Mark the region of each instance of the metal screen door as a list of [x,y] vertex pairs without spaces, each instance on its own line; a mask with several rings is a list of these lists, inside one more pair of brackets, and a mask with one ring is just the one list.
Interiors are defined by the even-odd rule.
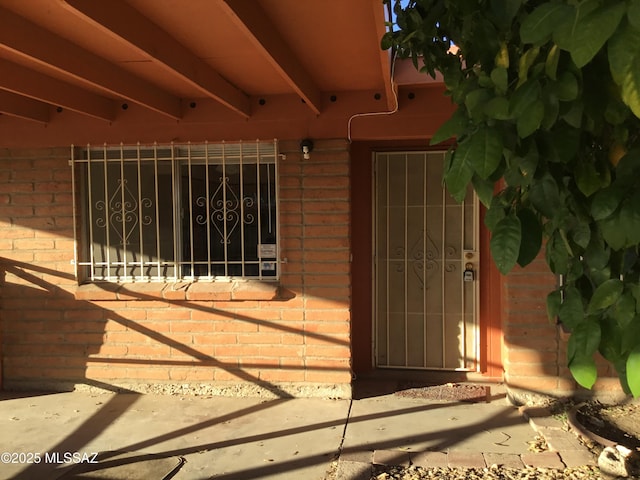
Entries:
[[471,189],[462,204],[458,204],[443,188],[442,179],[444,152],[396,152],[375,154],[375,171],[374,273],[375,350],[376,366],[383,368],[409,368],[435,370],[476,370],[478,357],[478,328],[477,321],[478,263],[477,246],[478,242],[477,201]]

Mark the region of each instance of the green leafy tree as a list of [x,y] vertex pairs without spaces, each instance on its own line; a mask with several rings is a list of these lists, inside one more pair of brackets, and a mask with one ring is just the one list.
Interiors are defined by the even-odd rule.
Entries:
[[446,89],[457,108],[453,115],[434,135],[432,145],[454,137],[458,143],[446,158],[444,181],[450,193],[460,201],[470,182],[487,210],[486,224],[492,233],[490,247],[495,263],[502,274],[506,274],[517,264],[527,266],[544,247],[548,267],[564,281],[546,297],[550,320],[558,318],[571,332],[568,344],[568,365],[578,384],[591,389],[597,377],[594,355],[598,351],[615,366],[625,390],[640,395],[640,0],[394,0],[395,28],[382,38],[382,48],[396,48],[400,57],[411,57],[417,68],[432,76],[441,71]]

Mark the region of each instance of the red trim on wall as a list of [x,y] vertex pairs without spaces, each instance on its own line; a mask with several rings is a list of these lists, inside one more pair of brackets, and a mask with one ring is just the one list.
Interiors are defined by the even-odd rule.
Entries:
[[370,143],[354,142],[351,147],[351,167],[350,171],[351,185],[351,243],[352,263],[351,267],[352,277],[352,314],[351,339],[353,370],[357,375],[373,370],[373,353],[372,266],[372,230],[373,226],[372,217],[372,183],[373,163],[372,158],[373,150]]
[[480,346],[480,371],[488,377],[497,378],[503,378],[502,350],[503,334],[501,316],[502,278],[491,257],[490,250],[490,232],[484,225],[486,207],[480,206],[480,268],[479,277],[480,281],[479,292],[480,299],[479,306]]

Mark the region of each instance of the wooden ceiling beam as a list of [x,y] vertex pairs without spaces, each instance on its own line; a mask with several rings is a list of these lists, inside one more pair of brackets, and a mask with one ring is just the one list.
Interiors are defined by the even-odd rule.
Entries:
[[[386,107],[388,111],[392,111],[398,108],[397,95],[397,86],[393,84],[392,71],[394,67],[394,62],[391,51],[380,49],[379,53],[381,74],[384,85]],[[378,42],[387,31],[386,22],[390,21],[387,17],[387,4],[384,4],[378,0],[371,0],[373,10],[373,14]]]
[[0,111],[1,113],[41,123],[45,123],[49,122],[49,115],[50,107],[45,103],[35,100],[4,90],[0,90]]
[[192,51],[177,41],[165,31],[127,3],[121,0],[98,1],[92,0],[65,0],[66,4],[76,13],[110,35],[122,40],[153,59],[207,96],[216,100],[247,118],[250,116],[250,101],[247,95],[224,78],[206,62],[194,55]]
[[221,0],[220,3],[233,21],[245,34],[262,54],[287,82],[290,86],[316,114],[320,114],[322,101],[321,91],[311,76],[298,60],[288,44],[283,38],[258,1],[249,2],[245,0]]
[[0,88],[27,97],[56,106],[62,107],[83,114],[104,120],[110,121],[115,120],[116,102],[107,98],[87,91],[57,79],[5,60],[0,59]]
[[113,95],[141,105],[176,120],[181,118],[180,100],[154,85],[60,37],[3,8],[0,8],[0,48],[13,52],[27,60],[52,69],[81,82],[103,89]]

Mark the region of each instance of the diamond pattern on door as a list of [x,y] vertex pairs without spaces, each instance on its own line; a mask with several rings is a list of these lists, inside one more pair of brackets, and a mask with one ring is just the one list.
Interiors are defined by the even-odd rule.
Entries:
[[[455,370],[476,370],[478,354],[478,336],[476,299],[478,290],[477,223],[477,201],[471,189],[462,204],[456,203],[444,189],[441,181],[445,152],[399,152],[395,153],[377,153],[375,159],[375,216],[374,239],[376,365],[380,367]],[[464,271],[468,267],[474,270],[473,281],[464,281]]]

